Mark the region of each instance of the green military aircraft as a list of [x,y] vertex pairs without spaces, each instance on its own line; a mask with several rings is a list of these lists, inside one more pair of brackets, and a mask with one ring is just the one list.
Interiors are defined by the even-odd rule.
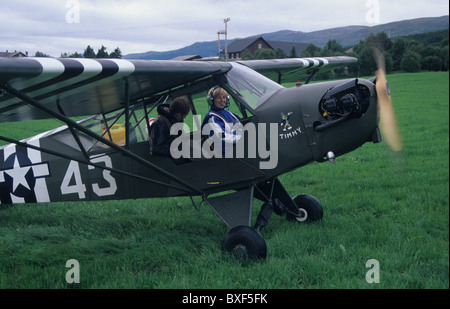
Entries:
[[[161,197],[190,196],[195,207],[199,208],[191,197],[198,196],[216,212],[229,228],[221,247],[225,251],[252,259],[266,257],[267,246],[260,232],[273,212],[297,222],[311,222],[323,217],[321,202],[312,196],[302,194],[291,198],[277,177],[312,162],[334,161],[336,157],[352,151],[367,142],[380,142],[379,117],[386,122],[386,139],[394,150],[401,150],[401,144],[381,63],[376,77],[369,79],[352,79],[310,84],[310,79],[318,72],[342,68],[356,62],[356,58],[344,56],[333,57],[225,62],[104,59],[0,58],[0,123],[53,118],[64,122],[63,126],[20,141],[1,133],[0,140],[9,143],[0,147],[0,204],[67,201],[110,200]],[[176,153],[183,158],[152,155],[149,150],[149,124],[157,107],[182,95],[191,103],[192,123],[177,139]],[[201,129],[202,115],[197,111],[205,108],[207,91],[218,84],[230,95],[231,108],[241,119],[240,138],[229,153],[213,152],[211,135]],[[251,223],[253,198],[264,202],[255,224]],[[290,88],[284,88],[281,83],[308,79]]]

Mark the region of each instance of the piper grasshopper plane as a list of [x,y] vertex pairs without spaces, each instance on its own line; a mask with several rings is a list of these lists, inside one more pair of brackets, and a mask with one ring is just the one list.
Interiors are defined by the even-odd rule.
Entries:
[[[309,195],[290,196],[278,179],[279,175],[290,172],[313,161],[323,162],[352,151],[367,142],[380,142],[379,111],[387,110],[387,121],[395,131],[395,122],[383,72],[372,80],[356,79],[309,84],[311,77],[319,71],[341,68],[357,61],[353,56],[224,62],[134,60],[108,59],[0,58],[0,123],[42,119],[59,119],[63,126],[24,140],[9,137],[0,129],[0,138],[6,145],[0,147],[0,204],[90,200],[110,200],[161,197],[189,196],[197,210],[205,201],[230,228],[222,243],[222,250],[252,259],[266,257],[267,246],[260,232],[273,212],[299,222],[310,222],[322,218],[323,210],[319,200]],[[201,144],[208,142],[208,137],[199,133],[201,118],[197,111],[206,101],[207,91],[218,84],[228,92],[232,106],[245,126],[242,135],[235,148],[240,150],[240,156],[207,156]],[[179,161],[169,157],[151,155],[149,145],[149,123],[156,107],[180,96],[188,98],[192,111],[193,129],[186,132],[189,158]],[[255,223],[251,224],[253,198],[264,202]],[[291,88],[280,86],[285,82],[309,77],[305,83]],[[397,150],[401,147],[396,131],[386,135],[393,138],[392,147]],[[200,205],[194,204],[193,195],[202,197]]]

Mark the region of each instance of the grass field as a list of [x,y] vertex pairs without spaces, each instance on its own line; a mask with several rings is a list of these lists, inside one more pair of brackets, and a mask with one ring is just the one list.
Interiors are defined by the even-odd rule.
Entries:
[[[221,252],[220,245],[228,229],[209,207],[203,206],[199,214],[192,206],[189,198],[152,199],[102,202],[54,203],[44,204],[0,205],[0,288],[126,288],[299,289],[334,288],[345,289],[416,289],[449,289],[449,72],[436,73],[395,74],[388,77],[404,143],[402,154],[393,154],[385,144],[367,144],[350,154],[337,158],[336,163],[311,164],[279,178],[292,196],[307,193],[315,196],[323,203],[324,217],[321,221],[305,225],[289,222],[283,217],[273,215],[269,225],[261,231],[268,245],[267,260],[254,262],[239,261]],[[41,132],[46,123],[31,124],[0,124],[0,134],[6,130],[20,138]],[[79,261],[79,283],[66,283],[66,274],[73,269],[65,264],[70,258]],[[365,264],[373,258],[379,263],[379,283],[368,283],[365,276],[375,268]],[[254,218],[262,204],[255,200]]]

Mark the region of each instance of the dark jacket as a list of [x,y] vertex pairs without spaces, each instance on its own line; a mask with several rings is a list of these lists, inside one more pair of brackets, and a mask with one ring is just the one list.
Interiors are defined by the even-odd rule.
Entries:
[[170,146],[172,142],[177,136],[170,135],[170,129],[172,125],[178,122],[170,113],[168,104],[161,104],[157,109],[158,114],[158,118],[154,121],[150,128],[150,151],[152,155],[157,155],[170,156]]

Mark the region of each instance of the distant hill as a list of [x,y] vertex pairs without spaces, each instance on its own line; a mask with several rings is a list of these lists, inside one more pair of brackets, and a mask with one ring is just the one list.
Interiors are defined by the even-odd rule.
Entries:
[[335,28],[311,32],[307,33],[303,32],[286,30],[272,33],[260,34],[267,40],[274,40],[294,42],[311,43],[323,47],[329,40],[334,39],[343,46],[352,46],[364,39],[372,33],[384,32],[392,38],[400,36],[405,36],[415,34],[432,32],[447,29],[449,28],[449,15],[433,18],[422,18],[389,23],[370,27],[366,26],[351,26]]
[[[138,53],[126,55],[122,58],[129,59],[145,59],[164,60],[168,60],[184,55],[199,55],[203,57],[217,56],[218,52],[218,44],[217,40],[212,42],[198,42],[186,47],[179,49],[170,51],[158,52],[154,51],[150,51],[143,53]],[[224,47],[226,42],[221,40],[221,46]],[[232,40],[228,40],[228,44],[232,42]]]
[[[449,28],[449,15],[431,18],[422,18],[395,22],[374,26],[353,26],[341,27],[311,32],[306,32],[286,30],[255,35],[249,37],[257,37],[262,36],[265,40],[289,42],[310,43],[323,47],[329,40],[334,39],[344,47],[350,47],[363,40],[372,33],[384,32],[392,38],[416,34],[432,32],[447,29]],[[218,51],[218,44],[216,40],[209,42],[198,42],[186,47],[176,50],[161,52],[150,51],[142,53],[129,54],[124,56],[125,59],[144,59],[167,60],[184,55],[198,55],[205,57],[216,56]],[[221,41],[221,46],[224,46],[224,41]],[[228,40],[229,45],[233,40]]]

